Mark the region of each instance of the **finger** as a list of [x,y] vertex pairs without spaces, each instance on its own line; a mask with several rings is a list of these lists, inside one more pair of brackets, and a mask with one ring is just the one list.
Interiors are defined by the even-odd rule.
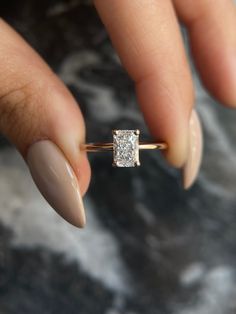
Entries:
[[235,56],[236,46],[236,11],[235,6],[232,0],[200,0],[196,1],[192,0],[174,0],[176,10],[180,18],[186,25],[189,31],[191,48],[197,66],[200,72],[202,80],[211,93],[223,103],[229,106],[236,106],[236,60]]
[[26,160],[34,180],[42,194],[56,211],[69,222],[77,226],[83,226],[85,222],[84,210],[81,196],[87,188],[90,177],[90,170],[86,155],[79,150],[80,143],[84,141],[85,131],[83,119],[76,103],[70,93],[44,62],[28,45],[25,41],[2,20],[0,22],[0,131],[13,142]]
[[110,0],[108,6],[106,1],[100,0],[93,1],[110,35],[114,45],[125,67],[133,80],[135,81],[138,99],[146,121],[151,131],[156,139],[163,140],[168,143],[169,148],[166,156],[172,165],[179,167],[185,164],[188,152],[189,122],[194,97],[193,94],[193,88],[189,68],[187,62],[180,33],[172,5],[170,1],[146,0],[148,1],[136,0],[129,1],[123,0]]

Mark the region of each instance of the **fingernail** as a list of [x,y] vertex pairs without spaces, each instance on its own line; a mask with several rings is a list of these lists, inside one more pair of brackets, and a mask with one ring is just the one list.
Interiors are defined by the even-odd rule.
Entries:
[[60,149],[55,144],[48,140],[44,140],[35,143],[29,148],[26,159],[33,179],[41,193],[47,201],[56,211],[61,216],[70,223],[78,227],[83,227],[86,221],[85,216],[83,203],[78,184],[78,182],[73,170]]
[[202,158],[202,148],[203,144],[202,131],[201,124],[198,115],[195,110],[193,110],[190,118],[189,129],[189,148],[187,161],[183,169],[183,183],[184,189],[187,189],[191,187],[195,180],[198,174]]

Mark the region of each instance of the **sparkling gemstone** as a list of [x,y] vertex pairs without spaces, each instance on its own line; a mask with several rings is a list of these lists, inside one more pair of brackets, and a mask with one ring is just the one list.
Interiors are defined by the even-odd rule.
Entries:
[[117,130],[113,131],[113,165],[117,167],[133,167],[138,166],[140,165],[139,160],[139,131],[137,130]]

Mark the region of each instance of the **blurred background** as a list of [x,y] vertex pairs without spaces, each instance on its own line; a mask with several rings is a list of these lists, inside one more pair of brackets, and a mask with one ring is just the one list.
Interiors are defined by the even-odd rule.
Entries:
[[[205,140],[204,157],[200,175],[194,187],[186,193],[182,190],[180,173],[168,167],[158,152],[141,152],[141,168],[117,169],[111,167],[112,156],[100,154],[90,155],[93,173],[90,187],[85,199],[88,226],[83,230],[79,230],[62,220],[46,203],[34,186],[24,162],[16,151],[3,137],[0,141],[0,314],[62,314],[224,314],[236,313],[236,148],[236,112],[222,108],[203,90],[193,69],[197,98],[197,108],[203,123]],[[25,0],[17,1],[1,0],[0,7],[2,17],[23,35],[45,59],[67,85],[78,101],[84,114],[87,128],[87,141],[110,141],[113,128],[139,128],[144,139],[151,139],[137,105],[132,82],[128,78],[114,52],[106,32],[90,2],[79,0],[50,1],[46,0],[37,1]]]

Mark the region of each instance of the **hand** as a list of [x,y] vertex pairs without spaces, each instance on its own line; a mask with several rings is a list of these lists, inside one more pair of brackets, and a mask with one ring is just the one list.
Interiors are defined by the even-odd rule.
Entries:
[[[174,167],[183,167],[184,187],[189,187],[196,177],[201,159],[201,127],[197,114],[193,108],[194,100],[194,88],[175,12],[188,29],[193,56],[203,81],[209,91],[225,105],[236,107],[236,93],[235,86],[236,78],[234,48],[236,44],[236,16],[234,3],[229,0],[175,0],[171,1],[167,0],[94,0],[95,5],[112,39],[114,45],[124,65],[135,84],[139,103],[149,128],[156,139],[166,141],[169,147],[165,157]],[[80,227],[85,224],[85,218],[82,199],[90,181],[90,167],[85,153],[79,150],[79,144],[84,141],[85,133],[84,121],[78,106],[68,90],[44,62],[12,28],[1,19],[0,24],[0,129],[15,145],[27,162],[34,180],[40,191],[55,210],[70,223]]]

